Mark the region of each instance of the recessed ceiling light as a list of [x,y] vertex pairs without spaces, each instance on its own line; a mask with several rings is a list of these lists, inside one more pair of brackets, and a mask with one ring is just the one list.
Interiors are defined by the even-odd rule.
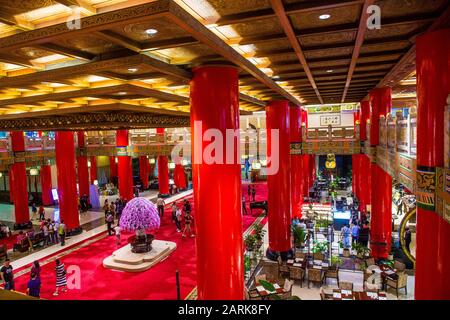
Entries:
[[334,70],[330,69],[325,72],[329,73],[332,73],[333,71]]
[[329,14],[323,14],[319,16],[320,21],[321,20],[325,20],[330,18],[332,16]]
[[117,94],[121,95],[125,95],[128,93],[126,92],[120,92]]
[[150,35],[154,35],[158,33],[158,30],[154,29],[147,29],[145,30],[146,34]]
[[128,71],[133,73],[137,71],[139,69],[135,68],[129,68]]
[[272,79],[276,79],[274,80],[279,79],[280,79],[280,76],[273,76]]

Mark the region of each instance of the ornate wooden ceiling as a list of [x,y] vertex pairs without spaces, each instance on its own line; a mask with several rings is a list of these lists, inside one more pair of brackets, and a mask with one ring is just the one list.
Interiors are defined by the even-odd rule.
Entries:
[[[177,113],[184,119],[189,111],[189,82],[192,66],[208,63],[232,63],[240,68],[241,110],[245,112],[260,110],[269,99],[285,98],[296,104],[355,102],[362,100],[372,88],[378,85],[388,85],[405,90],[399,83],[411,76],[414,69],[414,38],[422,32],[450,25],[450,0],[326,0],[163,0],[155,1],[133,0],[41,0],[19,1],[0,1],[0,121],[13,125],[12,119],[33,119],[35,126],[43,125],[37,118],[48,119],[63,112],[73,114],[83,109],[83,115],[115,112],[110,106],[125,106],[141,113],[163,113],[173,118]],[[366,29],[366,8],[373,3],[381,8],[381,30]],[[0,130],[14,129],[4,123]],[[79,14],[79,24],[71,22]],[[329,15],[328,19],[319,19],[324,14]]]

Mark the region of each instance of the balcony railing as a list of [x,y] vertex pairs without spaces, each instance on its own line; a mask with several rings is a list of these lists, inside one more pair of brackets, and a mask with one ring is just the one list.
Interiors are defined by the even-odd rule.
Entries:
[[316,141],[323,141],[342,140],[355,141],[359,139],[359,125],[354,126],[336,127],[332,127],[330,124],[328,127],[312,128],[307,128],[304,126],[302,127],[303,141],[313,140]]

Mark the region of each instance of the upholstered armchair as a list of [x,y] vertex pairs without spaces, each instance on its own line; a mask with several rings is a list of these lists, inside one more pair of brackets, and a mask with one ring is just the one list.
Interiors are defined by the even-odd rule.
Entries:
[[391,287],[395,289],[397,294],[397,297],[399,297],[399,291],[400,289],[404,289],[405,291],[405,295],[407,295],[407,282],[408,276],[406,273],[402,272],[403,273],[398,273],[398,275],[397,279],[393,279],[389,277],[387,277],[386,284],[389,287]]
[[303,281],[305,277],[305,270],[300,267],[290,267],[289,270],[290,270],[289,275],[289,279],[292,280],[298,280],[300,281],[300,285],[302,288]]
[[311,268],[312,269],[308,269],[308,288],[310,288],[310,282],[317,283],[321,285],[323,284],[324,274],[323,274],[321,269],[317,269]]
[[281,274],[281,277],[289,276],[290,270],[289,271],[289,266],[287,266],[286,262],[282,260],[281,256],[278,257],[279,273],[279,277]]

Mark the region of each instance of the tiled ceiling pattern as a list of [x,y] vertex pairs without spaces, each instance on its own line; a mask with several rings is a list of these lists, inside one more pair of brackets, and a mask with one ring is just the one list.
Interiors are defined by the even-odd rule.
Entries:
[[[155,1],[133,0],[32,0],[28,1],[0,0],[0,117],[15,114],[23,116],[31,112],[55,113],[60,109],[84,107],[89,112],[89,106],[121,104],[184,114],[189,113],[189,82],[192,66],[210,63],[232,63],[240,68],[240,107],[243,112],[260,111],[269,100],[284,98],[295,104],[358,102],[365,98],[369,90],[382,83],[393,86],[401,98],[408,89],[408,100],[414,92],[411,64],[415,38],[426,30],[447,23],[450,0],[307,0],[165,0]],[[381,7],[381,29],[371,30],[361,27],[361,18],[365,19],[364,10],[370,3]],[[69,30],[66,23],[78,15],[81,19],[81,29]],[[399,80],[409,80],[408,85],[401,85]],[[409,58],[409,64],[401,64]]]

